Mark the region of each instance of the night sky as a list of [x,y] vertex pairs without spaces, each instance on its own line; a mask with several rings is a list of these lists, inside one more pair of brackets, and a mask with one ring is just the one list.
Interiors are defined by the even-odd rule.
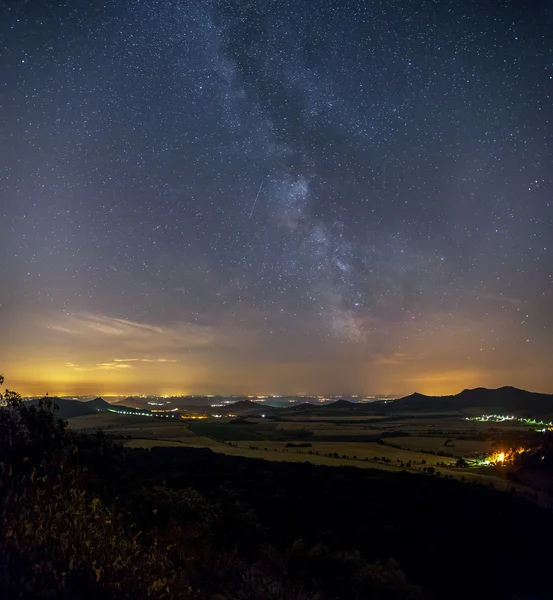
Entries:
[[454,393],[466,387],[513,385],[553,393],[553,8],[552,2],[275,0],[229,1],[158,0],[74,1],[27,0],[1,3],[0,18],[0,366],[9,387],[27,394],[190,393]]

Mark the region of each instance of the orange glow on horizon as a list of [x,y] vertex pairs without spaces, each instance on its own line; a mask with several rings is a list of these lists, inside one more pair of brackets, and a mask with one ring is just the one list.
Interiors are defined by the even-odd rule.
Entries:
[[158,396],[221,395],[251,396],[258,399],[275,394],[324,397],[385,395],[401,397],[414,392],[437,396],[453,395],[467,388],[484,387],[493,388],[509,385],[539,392],[553,392],[553,373],[548,366],[546,352],[531,360],[505,344],[506,352],[492,360],[474,352],[474,335],[469,328],[457,326],[453,316],[438,324],[447,326],[425,337],[424,331],[404,329],[395,332],[395,337],[401,340],[401,349],[373,354],[371,348],[357,344],[336,346],[336,350],[310,359],[292,354],[288,359],[274,358],[262,343],[240,332],[198,327],[183,323],[161,326],[90,314],[63,315],[51,313],[26,321],[27,330],[18,330],[14,343],[0,362],[0,370],[6,378],[6,385],[25,396],[56,395],[81,396],[109,396],[152,395]]

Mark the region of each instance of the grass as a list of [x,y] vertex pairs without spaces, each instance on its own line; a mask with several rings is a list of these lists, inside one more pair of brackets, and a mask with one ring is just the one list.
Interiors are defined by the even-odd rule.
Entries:
[[122,445],[129,448],[147,448],[145,449],[156,447],[184,447],[207,448],[214,448],[222,444],[209,438],[197,436],[192,436],[181,439],[164,439],[142,438],[135,438],[123,440]]
[[405,449],[418,450],[430,450],[434,452],[442,451],[453,454],[459,457],[466,457],[472,454],[487,454],[493,451],[497,444],[490,440],[467,440],[447,437],[415,436],[404,436],[395,438],[393,437],[386,438],[386,442],[400,446]]
[[127,416],[109,412],[98,412],[98,413],[70,418],[67,420],[69,427],[75,430],[98,429],[104,430],[122,426],[126,427],[140,422],[149,421],[143,417],[133,416]]
[[101,430],[115,436],[160,439],[173,439],[178,440],[195,435],[190,432],[187,424],[176,419],[166,420],[128,415],[120,415],[112,413],[98,413],[69,419],[68,424],[71,429],[83,432],[93,432]]
[[326,415],[302,415],[301,413],[295,414],[295,416],[293,413],[285,417],[286,422],[293,421],[301,421],[307,419],[312,422],[357,423],[364,422],[368,423],[381,421],[390,419],[390,416],[386,415],[358,415],[336,416],[330,413]]
[[[303,429],[311,431],[315,434],[334,435],[340,434],[347,435],[360,435],[374,432],[377,429],[367,426],[369,425],[362,426],[358,424],[338,424],[330,422],[317,422],[304,421],[300,422],[293,422],[279,423],[277,429],[288,432],[300,431]],[[378,427],[379,432],[382,428]]]
[[276,423],[259,424],[253,423],[249,424],[233,423],[219,423],[207,422],[197,423],[190,424],[190,431],[197,435],[213,438],[218,441],[263,440],[271,439],[274,435],[277,425]]
[[[197,421],[186,423],[179,420],[166,420],[108,413],[98,413],[69,419],[69,427],[83,431],[104,430],[108,433],[120,437],[124,447],[147,448],[161,446],[210,448],[217,453],[283,462],[304,462],[333,466],[349,466],[394,471],[408,470],[419,473],[431,466],[442,474],[477,483],[492,484],[501,489],[513,487],[512,483],[487,470],[461,469],[454,467],[456,458],[424,453],[420,450],[441,451],[459,456],[490,452],[494,447],[493,436],[485,441],[460,439],[455,436],[487,435],[489,424],[464,421],[461,416],[452,417],[448,415],[442,419],[431,417],[374,419],[328,418],[324,420],[305,416],[291,421],[273,421],[262,419],[250,419],[246,422]],[[385,438],[385,444],[367,440],[367,436],[373,436],[399,430],[409,435]],[[288,442],[309,442],[311,447],[285,447]],[[353,436],[364,436],[365,440],[353,440]],[[508,432],[510,428],[499,426],[495,428]],[[527,488],[514,485],[526,493]],[[324,440],[328,436],[333,436],[333,440]],[[445,467],[436,463],[446,463]]]
[[[284,451],[285,443],[271,442],[265,442],[260,444],[243,442],[236,443],[232,445],[203,438],[191,438],[188,442],[179,443],[171,440],[128,440],[124,442],[125,447],[146,448],[169,446],[209,448],[215,452],[233,456],[262,459],[270,461],[283,462],[306,462],[317,465],[336,466],[346,466],[392,472],[400,472],[406,470],[413,473],[424,474],[424,468],[433,465],[427,461],[427,465],[417,464],[408,469],[393,461],[387,463],[380,461],[366,460],[358,454],[356,458],[350,458],[309,454],[309,450],[314,451],[328,450],[333,453],[337,450],[338,443],[322,443],[310,448],[289,448]],[[496,488],[506,490],[514,487],[521,493],[527,493],[532,490],[484,471],[478,472],[473,470],[448,467],[434,466],[435,470],[443,476],[447,475],[459,480],[463,477],[466,482],[485,485],[492,485]],[[417,453],[411,453],[416,455],[422,460],[428,457]],[[391,459],[393,455],[388,452],[387,457]],[[435,463],[442,457],[435,457]],[[341,450],[352,449],[347,446]],[[376,456],[387,456],[382,454]]]
[[312,445],[307,448],[286,448],[286,442],[276,442],[268,441],[261,443],[239,441],[235,444],[241,448],[267,449],[267,451],[303,454],[309,456],[310,451],[313,455],[318,452],[320,456],[329,455],[333,459],[337,453],[340,459],[347,458],[351,460],[363,460],[367,459],[371,460],[375,457],[388,459],[397,466],[407,462],[420,463],[425,460],[427,466],[434,466],[439,462],[454,465],[455,459],[433,455],[427,455],[417,452],[395,448],[374,442],[331,442],[319,441],[312,442],[305,440]]

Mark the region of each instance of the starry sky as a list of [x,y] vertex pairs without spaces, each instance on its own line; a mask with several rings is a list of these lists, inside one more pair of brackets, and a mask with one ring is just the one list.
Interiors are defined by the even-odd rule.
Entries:
[[9,387],[26,394],[225,393],[454,393],[466,387],[511,385],[553,393],[553,5],[550,1],[382,0],[97,0],[26,0],[2,2],[0,14],[0,366]]

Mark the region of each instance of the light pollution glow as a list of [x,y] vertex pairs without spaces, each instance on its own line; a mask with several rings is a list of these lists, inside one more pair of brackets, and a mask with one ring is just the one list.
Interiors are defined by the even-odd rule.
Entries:
[[543,392],[553,387],[549,371],[541,361],[526,356],[512,345],[484,354],[474,350],[472,329],[432,330],[427,334],[407,328],[390,328],[389,334],[395,349],[386,353],[374,351],[369,343],[337,344],[333,351],[290,346],[285,355],[272,347],[254,330],[238,330],[229,325],[199,326],[177,323],[170,326],[132,321],[85,313],[70,315],[51,313],[19,324],[18,333],[0,364],[10,386],[25,395],[53,394],[58,395],[115,395],[148,394],[156,395],[225,394],[263,395],[278,394],[352,394],[356,393],[405,394],[415,391],[435,395],[455,394],[463,388],[480,386],[497,387],[507,384]]

